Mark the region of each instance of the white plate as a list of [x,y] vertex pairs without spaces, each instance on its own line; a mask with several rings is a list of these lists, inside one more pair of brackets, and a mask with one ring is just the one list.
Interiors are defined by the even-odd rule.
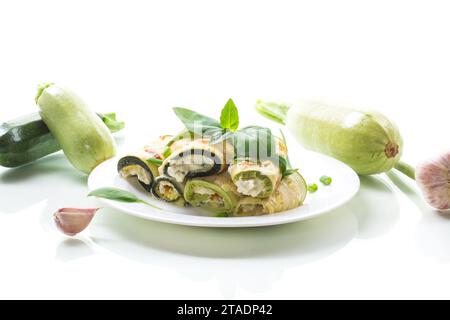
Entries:
[[[178,207],[172,204],[150,198],[148,194],[137,184],[133,184],[119,176],[116,170],[117,158],[111,159],[98,166],[90,175],[88,181],[89,190],[93,190],[102,187],[115,187],[130,191],[140,198],[163,209],[157,210],[143,204],[129,203],[100,199],[104,203],[125,213],[146,219],[175,224],[206,227],[253,227],[283,224],[312,218],[325,213],[342,205],[352,199],[359,189],[360,183],[359,178],[353,170],[341,162],[323,155],[298,149],[290,148],[290,161],[298,167],[308,183],[316,182],[320,189],[315,193],[308,195],[304,205],[298,208],[281,213],[271,215],[251,217],[238,217],[218,218],[209,213],[197,208],[190,208]],[[333,183],[329,186],[322,186],[318,180],[323,174],[333,177]]]

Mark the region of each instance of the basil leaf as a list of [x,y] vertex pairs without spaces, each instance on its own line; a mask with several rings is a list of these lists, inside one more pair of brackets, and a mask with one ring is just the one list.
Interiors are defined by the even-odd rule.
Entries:
[[288,176],[296,172],[298,172],[298,169],[287,169],[282,175],[283,178]]
[[237,130],[239,126],[239,119],[238,110],[235,104],[231,98],[227,101],[227,102],[222,110],[220,118],[220,126],[225,129],[229,129],[233,132]]
[[159,167],[160,166],[162,165],[163,161],[164,160],[154,158],[150,158],[146,160],[148,161],[146,162],[148,162],[155,165]]
[[241,159],[245,158],[250,159],[262,160],[269,159],[276,160],[275,158],[276,154],[275,141],[270,129],[258,126],[249,126],[239,130],[234,133],[234,140],[233,138],[236,158]]
[[201,135],[205,133],[205,131],[215,128],[220,128],[220,123],[216,120],[198,113],[192,110],[187,109],[179,107],[172,108],[176,115],[183,123],[188,130],[193,133]]
[[230,139],[232,139],[234,135],[233,132],[230,131],[226,129],[214,130],[213,131],[212,129],[205,132],[205,136],[209,136],[209,144],[212,145],[217,144],[223,141]]
[[142,200],[137,197],[132,193],[128,191],[116,188],[108,187],[103,187],[105,188],[100,188],[92,191],[87,195],[90,196],[101,198],[118,201],[122,202],[133,203],[142,203],[150,206],[154,208],[161,209]]

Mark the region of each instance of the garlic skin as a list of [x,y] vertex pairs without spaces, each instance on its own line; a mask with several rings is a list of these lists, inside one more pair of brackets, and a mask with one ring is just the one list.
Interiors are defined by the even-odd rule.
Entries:
[[58,229],[65,234],[69,236],[74,236],[84,230],[89,224],[93,218],[96,213],[100,208],[91,208],[87,209],[73,208],[61,208],[53,215],[55,223]]
[[433,208],[444,211],[450,209],[450,151],[449,151],[436,158],[418,165],[416,169],[416,180],[426,200]]

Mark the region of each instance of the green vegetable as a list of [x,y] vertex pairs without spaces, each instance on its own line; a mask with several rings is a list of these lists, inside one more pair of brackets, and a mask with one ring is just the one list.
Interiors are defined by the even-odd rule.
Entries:
[[221,213],[217,213],[216,216],[217,217],[222,218],[229,217],[228,213],[224,212],[219,212]]
[[[30,163],[55,152],[61,150],[60,146],[43,121],[38,113],[33,113],[4,123],[0,125],[0,165],[6,167],[18,167]],[[115,113],[99,114],[97,114],[107,126],[111,132],[115,132],[124,128],[124,122],[117,122]]]
[[309,191],[307,192],[313,193],[317,191],[318,189],[318,188],[317,184],[313,183],[314,184],[309,184],[307,190]]
[[115,142],[105,124],[86,105],[78,96],[68,90],[52,84],[48,84],[40,87],[36,98],[36,102],[40,109],[40,115],[62,148],[66,156],[75,168],[85,173],[89,173],[100,163],[114,156],[116,151],[116,147]]
[[305,148],[331,156],[349,165],[359,174],[366,175],[379,173],[387,171],[398,165],[403,149],[403,142],[397,127],[387,118],[380,113],[340,107],[331,106],[316,102],[298,104],[293,106],[258,100],[256,104],[257,111],[264,116],[281,124],[285,124],[298,140]]
[[[248,161],[242,161],[231,164],[228,170],[230,177],[237,188],[237,192],[244,195],[260,198],[266,198],[272,195],[281,180],[282,176],[279,168],[271,161],[254,162]],[[258,186],[263,186],[256,192],[252,187],[249,191],[248,187],[249,185]]]
[[113,133],[117,132],[121,130],[125,127],[125,123],[124,122],[120,122],[116,120],[116,114],[114,113],[97,113],[97,114],[102,120],[112,133]]
[[229,99],[226,104],[222,110],[220,118],[220,126],[225,129],[229,129],[234,132],[238,129],[239,125],[239,119],[238,110],[232,99]]
[[166,146],[163,150],[162,155],[164,158],[168,158],[172,153],[172,151],[170,147]]
[[275,162],[279,160],[276,153],[276,145],[274,136],[269,128],[258,126],[247,126],[235,132],[233,136],[233,142],[236,160],[237,159],[265,160],[269,159]]
[[181,206],[185,204],[183,196],[183,185],[179,183],[173,178],[163,175],[159,175],[155,180],[152,186],[151,192],[155,198],[163,200],[167,202],[175,202]]
[[189,109],[177,107],[173,109],[178,118],[182,121],[186,128],[190,133],[200,135],[210,139],[210,144],[216,144],[225,140],[233,141],[236,153],[236,158],[241,159],[245,158],[258,159],[266,159],[276,156],[274,151],[275,145],[273,137],[270,129],[258,126],[249,126],[238,130],[239,122],[239,116],[238,111],[232,99],[229,99],[223,108],[221,113],[220,122],[207,116],[198,113]]
[[164,160],[154,158],[150,158],[148,159],[147,160],[147,161],[159,167],[160,166],[162,165],[163,161]]
[[140,203],[145,204],[154,208],[161,210],[160,208],[149,203],[136,197],[133,193],[117,188],[106,187],[104,188],[100,188],[92,191],[87,195],[90,196],[123,202],[132,203]]
[[212,132],[216,132],[217,130],[221,130],[220,123],[216,120],[198,113],[192,110],[184,108],[178,107],[173,108],[173,109],[178,118],[182,121],[188,131],[192,133],[199,134],[204,134],[207,132],[211,133]]
[[332,182],[332,178],[328,176],[325,175],[320,178],[320,182],[324,185],[328,185],[327,186],[331,184]]
[[234,195],[228,188],[233,188],[232,184],[228,177],[225,181],[223,174],[222,176],[215,176],[212,181],[208,181],[197,179],[190,180],[186,183],[184,191],[184,197],[187,202],[193,206],[204,208],[211,211],[225,212],[230,213],[234,210],[236,203],[236,199]]
[[126,178],[132,177],[136,177],[139,183],[146,191],[151,192],[152,185],[156,176],[158,175],[158,168],[144,156],[137,154],[135,155],[126,155],[120,158],[117,165],[117,170],[121,177]]
[[236,206],[234,213],[235,216],[253,216],[276,213],[296,208],[302,204],[306,197],[307,193],[307,186],[305,181],[301,175],[297,172],[287,177],[282,179],[278,187],[269,198],[262,199],[251,197],[241,197]]

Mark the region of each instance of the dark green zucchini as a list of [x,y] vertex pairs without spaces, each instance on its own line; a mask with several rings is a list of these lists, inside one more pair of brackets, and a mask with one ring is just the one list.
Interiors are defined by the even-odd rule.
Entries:
[[[4,123],[0,125],[0,166],[9,167],[18,167],[30,163],[55,152],[61,149],[58,143],[42,120],[38,113],[33,113]],[[124,126],[124,123],[116,121],[116,117],[114,113],[107,114],[97,114],[112,132],[120,131]]]

